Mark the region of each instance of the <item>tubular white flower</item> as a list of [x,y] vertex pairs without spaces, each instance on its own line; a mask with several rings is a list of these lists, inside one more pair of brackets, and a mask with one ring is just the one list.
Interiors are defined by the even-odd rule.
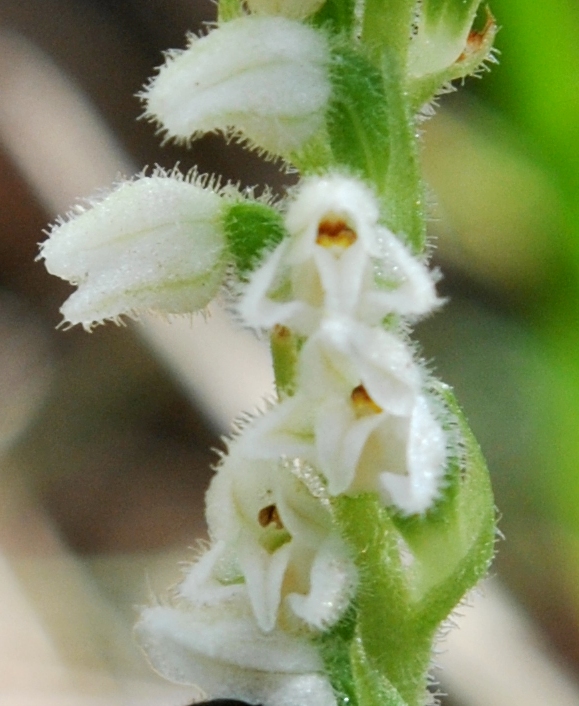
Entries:
[[213,698],[233,698],[266,706],[335,706],[335,698],[328,680],[323,675],[323,664],[317,649],[307,637],[276,629],[267,633],[260,630],[254,618],[245,585],[225,586],[214,579],[213,574],[223,555],[223,543],[218,543],[190,568],[184,582],[178,587],[173,604],[145,608],[136,627],[136,634],[152,665],[161,675],[177,683],[196,684]]
[[253,144],[271,153],[286,155],[299,148],[323,126],[325,110],[331,88],[328,74],[329,50],[326,38],[322,33],[298,22],[281,17],[248,16],[236,19],[221,25],[202,38],[192,37],[186,50],[169,54],[166,63],[141,94],[146,106],[146,116],[160,124],[170,137],[187,140],[201,133],[219,130],[241,133]]
[[295,20],[302,20],[313,14],[323,6],[325,0],[247,0],[247,5],[252,13],[264,15],[281,16]]
[[60,309],[66,321],[73,325],[80,323],[87,329],[108,319],[118,320],[121,315],[134,316],[143,311],[150,310],[169,314],[190,313],[205,307],[217,292],[221,284],[226,264],[226,242],[221,226],[223,199],[213,190],[174,175],[157,174],[122,183],[102,200],[91,203],[89,209],[77,208],[66,221],[61,221],[53,226],[46,241],[42,243],[40,257],[44,258],[48,271],[79,286]]
[[286,217],[286,227],[291,236],[279,245],[252,276],[239,305],[240,314],[246,323],[255,328],[270,328],[276,324],[283,324],[303,335],[308,335],[315,331],[322,317],[341,315],[357,319],[371,325],[378,324],[389,314],[415,317],[427,313],[440,303],[435,291],[433,277],[423,263],[410,253],[407,247],[388,230],[378,224],[378,205],[372,193],[360,181],[338,175],[307,179],[289,206]]
[[221,564],[222,577],[235,577],[236,573],[245,581],[250,602],[258,624],[263,631],[272,631],[277,624],[286,627],[304,623],[311,629],[325,629],[335,622],[346,608],[353,594],[356,573],[345,547],[332,528],[330,515],[319,499],[313,497],[304,484],[277,459],[258,460],[246,457],[236,442],[219,468],[207,494],[207,520],[212,541],[224,541],[229,549],[228,559]]
[[421,371],[404,343],[393,334],[343,319],[328,319],[323,321],[319,331],[309,338],[301,352],[298,375],[298,392],[272,410],[245,433],[245,451],[261,458],[284,455],[304,458],[326,477],[328,491],[331,495],[369,491],[378,492],[385,504],[392,504],[407,514],[425,512],[439,495],[446,462],[446,436],[424,393]]

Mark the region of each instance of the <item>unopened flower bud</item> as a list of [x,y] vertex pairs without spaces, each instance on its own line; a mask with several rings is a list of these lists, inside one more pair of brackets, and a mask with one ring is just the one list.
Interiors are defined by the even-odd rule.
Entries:
[[310,27],[282,17],[251,16],[239,18],[223,24],[202,38],[193,37],[187,49],[169,54],[166,63],[141,94],[146,103],[146,116],[162,125],[169,137],[186,140],[205,132],[219,131],[241,133],[252,144],[274,154],[286,155],[299,148],[323,126],[325,110],[331,88],[328,74],[329,50],[325,35]]
[[408,70],[411,78],[420,78],[427,75],[436,74],[445,70],[456,62],[467,48],[468,40],[480,0],[452,0],[443,4],[434,0],[425,0],[421,4],[415,33],[410,44],[408,62]]
[[66,321],[72,325],[80,323],[87,329],[108,319],[118,320],[123,315],[133,316],[148,310],[170,314],[189,313],[204,308],[218,291],[222,281],[226,260],[225,236],[221,227],[223,200],[217,192],[182,178],[158,173],[152,176],[122,183],[102,200],[90,204],[90,208],[78,207],[68,219],[56,223],[49,232],[49,239],[42,243],[40,257],[44,259],[48,271],[79,286],[60,309]]

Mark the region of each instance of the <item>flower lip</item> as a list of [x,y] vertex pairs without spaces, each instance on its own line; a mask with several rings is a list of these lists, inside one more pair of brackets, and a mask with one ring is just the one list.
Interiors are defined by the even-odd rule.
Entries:
[[361,417],[373,414],[379,414],[383,412],[383,410],[372,398],[368,393],[364,385],[360,384],[352,390],[351,397],[351,401],[355,411],[356,417],[360,418]]
[[258,521],[261,526],[265,528],[273,524],[276,529],[285,529],[275,504],[271,504],[261,509],[258,514]]
[[345,249],[357,241],[357,233],[344,217],[331,213],[329,213],[321,219],[318,225],[316,240],[316,244],[325,247],[337,247]]

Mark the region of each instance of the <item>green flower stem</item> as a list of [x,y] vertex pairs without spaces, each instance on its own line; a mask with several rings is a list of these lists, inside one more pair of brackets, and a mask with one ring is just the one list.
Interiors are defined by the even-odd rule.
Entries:
[[385,46],[395,52],[401,65],[405,65],[409,39],[416,4],[414,0],[366,0],[362,27],[361,40],[368,46],[378,65],[382,51]]
[[299,339],[286,326],[276,325],[270,336],[270,343],[276,388],[278,395],[280,399],[294,394],[296,381],[296,371],[299,349]]
[[360,583],[357,593],[357,628],[350,650],[350,670],[359,705],[422,706],[433,641],[437,629],[465,594],[486,574],[494,553],[495,527],[494,504],[487,470],[479,448],[450,391],[445,388],[442,393],[449,410],[455,419],[464,448],[464,457],[450,467],[447,487],[438,505],[425,515],[404,518],[383,506],[375,495],[339,496],[333,500],[335,520],[352,549],[359,571]]
[[424,207],[424,189],[421,176],[415,121],[399,62],[392,53],[385,51],[382,56],[382,71],[384,83],[384,93],[387,97],[390,129],[390,156],[386,178],[385,199],[389,206],[388,217],[388,225],[395,233],[404,235],[415,252],[420,252],[425,248],[426,230]]

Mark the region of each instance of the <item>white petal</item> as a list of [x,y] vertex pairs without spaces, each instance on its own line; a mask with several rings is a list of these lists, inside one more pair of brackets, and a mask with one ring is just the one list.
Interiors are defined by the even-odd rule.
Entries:
[[[371,433],[379,423],[382,415],[375,414],[360,419],[356,419],[349,401],[344,399],[338,400],[330,397],[320,408],[316,425],[316,446],[318,466],[328,480],[328,491],[332,496],[348,491],[356,481],[356,474],[359,469],[360,458],[367,443]],[[365,490],[375,490],[372,487]]]
[[263,416],[256,419],[251,425],[246,428],[238,443],[244,454],[248,458],[261,459],[298,458],[311,462],[314,442],[313,431],[313,409],[311,403],[311,399],[299,392],[276,405]]
[[349,604],[354,594],[357,580],[357,576],[351,558],[347,555],[343,543],[336,541],[336,536],[329,536],[320,547],[311,568],[310,578],[311,588],[307,595],[295,593],[290,593],[286,599],[293,612],[309,624],[319,629],[326,629],[337,621]]
[[337,393],[347,399],[355,387],[362,384],[375,402],[384,410],[394,414],[408,414],[421,387],[421,375],[410,350],[399,337],[382,329],[369,327],[347,318],[329,317],[322,321],[319,329],[306,343],[301,352],[298,374],[299,385],[306,395],[314,399],[322,399]]
[[272,553],[267,551],[251,538],[247,533],[243,534],[238,545],[239,557],[239,562],[245,578],[248,593],[256,620],[260,628],[265,632],[269,632],[274,629],[281,600],[282,585],[290,558],[291,548],[289,543],[282,546]]
[[288,240],[284,240],[274,251],[268,255],[258,269],[253,272],[249,283],[245,289],[238,306],[238,311],[245,324],[256,329],[269,329],[278,324],[288,325],[300,331],[311,331],[317,323],[319,316],[315,309],[305,301],[291,297],[287,300],[283,296],[277,297],[275,293],[277,289],[284,286],[284,281],[289,282],[290,273],[284,261],[290,244]]
[[200,39],[194,37],[186,51],[173,53],[143,94],[147,104],[147,115],[162,123],[170,136],[187,139],[196,133],[232,128],[241,132],[254,143],[273,153],[284,154],[300,148],[323,124],[325,107],[331,92],[327,69],[329,50],[323,34],[298,22],[279,17],[265,17],[249,16],[227,22]]
[[[266,706],[335,706],[335,698],[327,678],[317,671],[321,669],[320,660],[312,645],[303,639],[272,636],[265,640],[249,626],[237,628],[224,619],[222,629],[199,621],[183,619],[183,615],[171,609],[158,607],[144,612],[141,621],[135,629],[153,667],[163,676],[174,682],[199,685],[211,698],[229,698]],[[216,646],[219,655],[228,650],[228,660],[207,655],[207,645]],[[248,668],[247,663],[256,665]]]
[[185,576],[178,588],[178,595],[193,604],[200,606],[212,606],[235,599],[245,592],[245,587],[240,584],[222,584],[215,576],[224,570],[219,566],[222,561],[227,559],[226,552],[227,548],[224,542],[217,542],[206,552],[186,571]]

